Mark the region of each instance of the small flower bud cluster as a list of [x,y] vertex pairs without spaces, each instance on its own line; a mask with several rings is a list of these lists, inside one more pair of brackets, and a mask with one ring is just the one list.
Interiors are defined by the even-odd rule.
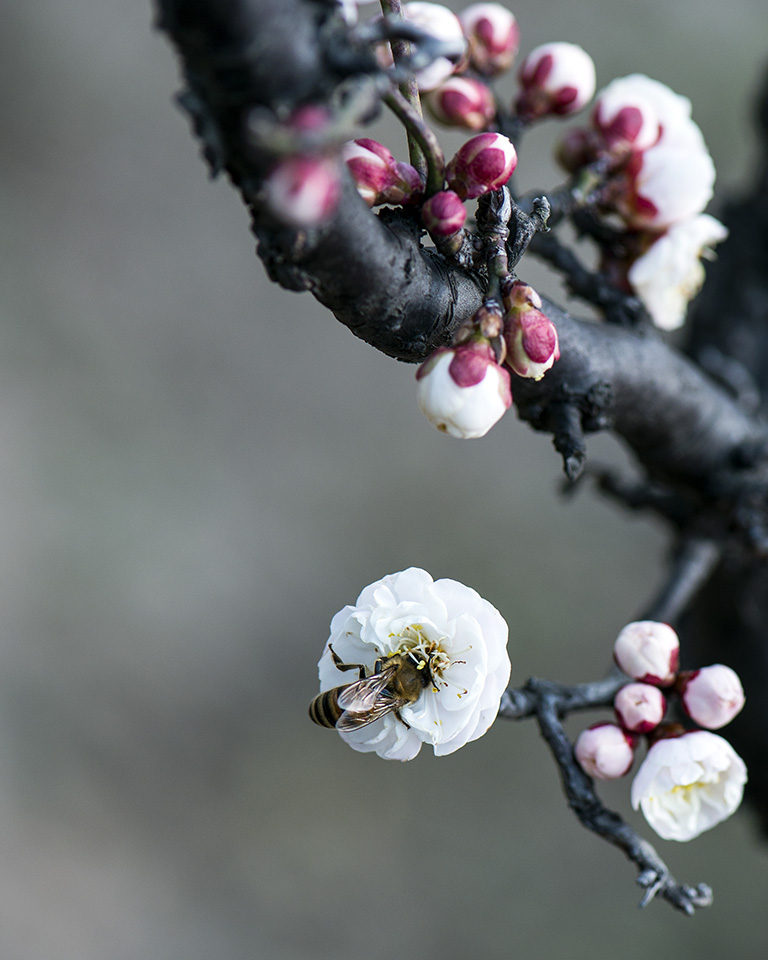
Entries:
[[[474,438],[484,436],[510,406],[512,401],[509,370],[522,377],[540,379],[559,356],[557,330],[542,310],[541,299],[532,287],[508,277],[502,284],[503,307],[493,299],[488,299],[467,325],[458,332],[453,347],[437,350],[417,371],[419,405],[431,423],[443,432],[455,437]],[[432,200],[446,195],[438,193]]]
[[[719,664],[687,672],[679,672],[679,639],[671,626],[651,620],[629,623],[619,634],[614,645],[614,659],[622,671],[634,680],[620,688],[614,699],[615,723],[598,723],[581,733],[574,744],[575,759],[587,774],[598,779],[617,779],[630,771],[639,737],[646,735],[651,745],[631,787],[632,807],[641,809],[650,826],[664,839],[689,840],[730,816],[740,804],[746,779],[746,766],[725,739],[710,732],[729,723],[743,708],[745,697],[739,678],[732,669]],[[678,698],[687,715],[699,729],[686,730],[681,724],[663,724],[668,702],[661,689]]]
[[589,127],[571,131],[560,146],[557,158],[573,174],[598,161],[611,173],[609,179],[598,200],[603,213],[621,218],[627,232],[629,256],[620,263],[604,261],[602,269],[619,276],[644,303],[654,323],[662,329],[672,330],[683,324],[688,304],[700,289],[705,275],[700,259],[710,256],[712,248],[728,235],[723,225],[703,212],[712,195],[715,176],[714,166],[700,130],[691,117],[691,102],[661,83],[643,75],[636,74],[614,80],[598,94]]

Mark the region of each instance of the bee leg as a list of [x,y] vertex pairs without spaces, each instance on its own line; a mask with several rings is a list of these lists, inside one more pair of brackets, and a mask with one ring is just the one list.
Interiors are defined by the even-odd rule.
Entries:
[[335,667],[341,671],[346,671],[356,669],[359,671],[359,679],[362,680],[366,678],[366,667],[362,664],[348,664],[343,662],[333,649],[331,644],[328,645]]
[[410,724],[405,721],[401,715],[399,708],[398,710],[393,711],[396,717],[407,729],[411,729]]

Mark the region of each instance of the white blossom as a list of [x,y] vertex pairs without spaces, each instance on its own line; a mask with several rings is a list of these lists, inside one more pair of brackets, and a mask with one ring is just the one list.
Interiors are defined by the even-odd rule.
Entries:
[[356,675],[336,669],[329,647],[346,663],[363,664],[371,671],[377,659],[410,651],[428,661],[433,683],[425,688],[415,703],[400,708],[400,719],[392,712],[359,729],[339,733],[355,751],[374,752],[386,759],[408,760],[417,755],[423,743],[432,743],[435,755],[447,755],[486,732],[497,715],[501,696],[509,681],[510,663],[506,647],[509,628],[499,612],[474,590],[452,579],[433,580],[426,570],[411,568],[388,576],[364,588],[355,605],[343,608],[332,619],[330,637],[318,666],[321,692],[356,680]]
[[637,683],[632,683],[626,685],[619,690],[614,700],[614,710],[621,725],[626,730],[637,733],[647,733],[656,728],[663,720],[666,708],[666,700],[658,687],[649,684]]
[[648,250],[633,263],[628,272],[628,279],[634,291],[647,308],[655,325],[664,330],[678,329],[684,322],[689,302],[697,294],[703,283],[705,275],[701,259],[712,257],[712,247],[726,238],[728,231],[718,220],[706,214],[702,214],[672,226],[652,244]]
[[693,731],[679,737],[660,740],[652,745],[632,784],[631,797],[633,809],[640,809],[650,825],[664,840],[689,841],[729,817],[740,805],[747,776],[746,766],[727,741],[709,731]]
[[636,621],[625,626],[619,634],[614,644],[614,659],[622,671],[634,679],[658,686],[668,686],[674,682],[679,662],[679,640],[676,633],[669,625],[655,621]]
[[745,696],[740,679],[734,670],[724,664],[716,664],[693,671],[685,677],[682,689],[682,702],[687,713],[696,724],[707,729],[718,729],[731,722],[744,706]]

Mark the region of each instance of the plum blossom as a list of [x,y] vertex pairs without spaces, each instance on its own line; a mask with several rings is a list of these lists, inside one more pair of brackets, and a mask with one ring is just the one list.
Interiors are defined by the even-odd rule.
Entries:
[[473,340],[460,346],[437,350],[417,371],[418,389],[417,397],[420,408],[430,422],[441,431],[453,437],[469,439],[483,437],[511,405],[510,373],[498,364],[487,340]]
[[400,718],[392,712],[359,729],[339,733],[354,750],[376,753],[384,759],[411,760],[425,743],[432,744],[436,756],[447,755],[486,732],[498,713],[500,698],[508,682],[511,668],[507,650],[508,627],[500,613],[474,590],[452,579],[435,580],[423,569],[411,568],[385,577],[364,588],[354,606],[346,606],[332,618],[329,640],[319,663],[320,692],[351,682],[349,673],[337,670],[330,648],[346,663],[362,664],[371,669],[377,659],[397,653],[412,652],[428,661],[433,683],[425,688],[415,703],[401,708]]
[[614,723],[597,723],[579,734],[574,745],[574,753],[577,761],[586,774],[594,778],[604,780],[617,779],[626,775],[632,765],[634,758],[634,738]]
[[561,42],[553,42],[541,45],[530,52],[523,62],[520,72],[521,90],[516,101],[516,108],[519,114],[529,120],[551,115],[569,115],[582,109],[591,99],[595,92],[596,82],[595,65],[588,53],[576,44]]
[[689,841],[729,817],[740,806],[747,777],[746,766],[727,741],[712,732],[698,730],[676,737],[660,740],[653,744],[634,778],[631,790],[632,808],[640,809],[649,824],[664,840]]
[[655,621],[637,621],[629,624],[622,629],[614,644],[614,659],[621,670],[634,679],[658,686],[669,686],[674,682],[679,662],[679,640],[676,633],[669,625]]
[[449,78],[428,95],[425,102],[435,119],[447,126],[461,127],[470,130],[481,130],[487,127],[496,114],[496,106],[493,94],[489,87],[475,78],[455,76]]
[[741,682],[736,672],[726,665],[716,664],[692,672],[683,676],[681,698],[686,711],[694,722],[707,729],[718,729],[731,722],[744,706],[745,696]]
[[628,272],[628,279],[634,291],[648,310],[655,325],[664,330],[675,330],[684,323],[689,302],[701,288],[705,275],[701,258],[712,258],[712,247],[726,238],[729,231],[717,220],[705,213],[673,225],[655,240],[645,253],[635,260]]

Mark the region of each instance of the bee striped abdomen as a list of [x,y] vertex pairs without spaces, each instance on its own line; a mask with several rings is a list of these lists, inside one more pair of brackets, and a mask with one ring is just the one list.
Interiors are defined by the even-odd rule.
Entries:
[[309,705],[309,715],[312,721],[321,726],[329,728],[335,728],[338,721],[344,711],[338,704],[338,695],[349,685],[343,685],[329,690],[316,696]]

